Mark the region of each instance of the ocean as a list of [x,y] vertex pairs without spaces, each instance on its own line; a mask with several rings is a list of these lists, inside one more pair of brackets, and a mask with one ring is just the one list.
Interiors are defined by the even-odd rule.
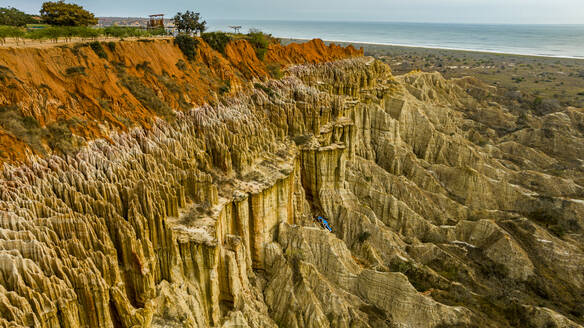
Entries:
[[324,40],[409,46],[420,47],[479,51],[555,57],[584,58],[584,25],[497,25],[473,24],[417,23],[387,22],[340,22],[253,20],[208,20],[209,30],[233,31],[228,26],[235,25],[242,26],[241,32],[245,33],[251,28],[256,28],[278,37],[304,39],[320,38]]

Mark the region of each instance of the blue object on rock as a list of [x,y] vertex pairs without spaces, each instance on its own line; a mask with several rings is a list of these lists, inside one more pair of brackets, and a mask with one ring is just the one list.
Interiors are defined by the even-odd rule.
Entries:
[[326,229],[330,232],[332,232],[332,228],[329,225],[327,220],[321,216],[319,216],[315,219],[321,224],[322,227]]

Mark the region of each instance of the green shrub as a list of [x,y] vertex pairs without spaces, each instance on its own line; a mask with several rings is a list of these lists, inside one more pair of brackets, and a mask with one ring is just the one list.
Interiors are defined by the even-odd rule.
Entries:
[[275,92],[270,88],[260,83],[254,83],[254,87],[258,89],[260,89],[266,93],[267,95],[271,97],[274,96]]
[[147,71],[148,72],[152,72],[152,70],[150,66],[150,62],[148,61],[143,61],[143,62],[136,65],[136,69],[139,70]]
[[248,35],[248,39],[251,44],[254,48],[257,56],[260,60],[264,59],[271,39],[271,35],[266,34],[258,30],[254,29],[250,29]]
[[70,122],[64,121],[58,121],[47,126],[47,142],[51,149],[59,153],[64,154],[71,154],[79,151],[80,145],[75,138],[68,126]]
[[44,149],[42,145],[42,139],[45,133],[36,119],[28,116],[23,116],[17,107],[13,105],[5,106],[0,106],[0,126],[6,131],[13,135],[14,137],[28,145],[37,153],[44,153]]
[[371,235],[371,233],[366,231],[363,231],[358,237],[359,242],[362,243],[369,239]]
[[13,72],[8,67],[0,65],[0,81],[4,81],[9,78],[13,76]]
[[230,84],[230,80],[225,80],[221,86],[219,88],[219,94],[222,95],[230,91],[231,86]]
[[281,65],[277,63],[271,63],[266,65],[266,68],[271,77],[275,79],[280,79],[283,77],[283,73],[281,71]]
[[172,109],[164,102],[160,99],[152,89],[143,84],[141,80],[136,77],[127,75],[123,73],[120,74],[121,80],[121,84],[125,87],[141,102],[143,106],[156,112],[159,116],[167,118],[171,118],[173,114]]
[[214,49],[222,54],[225,54],[225,48],[227,44],[231,41],[231,37],[227,34],[219,31],[220,32],[211,32],[202,34],[202,37],[205,42]]
[[178,69],[184,72],[187,68],[186,63],[183,61],[185,60],[179,59],[177,63],[175,64]]
[[66,69],[66,75],[73,76],[71,75],[85,74],[85,67],[81,66],[73,66],[75,67],[70,67]]
[[116,47],[116,43],[112,41],[108,42],[107,41],[106,45],[111,52],[115,52]]
[[107,54],[102,46],[100,42],[95,41],[90,43],[89,44],[89,45],[94,52],[95,52],[98,57],[106,59],[108,58]]
[[182,34],[177,36],[174,40],[174,44],[178,46],[185,56],[190,60],[194,60],[194,59],[196,55],[196,49],[198,45],[198,40],[195,39],[187,35]]

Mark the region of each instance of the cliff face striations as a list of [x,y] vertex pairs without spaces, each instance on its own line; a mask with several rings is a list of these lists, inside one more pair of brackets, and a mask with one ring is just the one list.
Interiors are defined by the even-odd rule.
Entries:
[[[493,91],[471,79],[445,81],[439,74],[415,73],[394,77],[386,65],[369,57],[340,59],[356,53],[315,43],[285,48],[273,45],[265,60],[289,66],[282,80],[246,80],[267,74],[244,45],[232,44],[218,60],[224,62],[224,81],[229,72],[233,90],[206,105],[174,112],[170,120],[156,119],[152,107],[143,109],[153,118],[144,126],[128,129],[104,129],[105,138],[89,139],[75,154],[27,156],[28,164],[5,165],[0,180],[0,327],[490,327],[513,326],[540,327],[580,327],[584,322],[584,239],[583,110],[572,108],[542,116],[515,117],[501,105],[475,96]],[[166,64],[162,55],[159,62],[150,59],[154,77],[167,70],[168,82],[193,78],[174,71],[176,59]],[[119,112],[145,105],[120,94]],[[313,221],[314,215],[325,215],[334,230],[331,234]],[[159,98],[171,109],[180,106],[162,90]],[[107,98],[121,92],[95,86]],[[256,67],[246,79],[243,67]]]

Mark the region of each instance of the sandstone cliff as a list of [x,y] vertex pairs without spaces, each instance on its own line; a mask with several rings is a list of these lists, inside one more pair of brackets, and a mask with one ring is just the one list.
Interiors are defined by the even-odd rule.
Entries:
[[[77,98],[89,102],[99,96],[120,99],[114,110],[144,124],[131,129],[104,127],[107,117],[90,116],[102,130],[87,135],[80,151],[66,155],[27,156],[28,164],[5,164],[0,183],[0,327],[421,327],[580,327],[584,322],[584,246],[581,228],[584,224],[583,136],[584,110],[572,108],[543,116],[516,117],[503,106],[473,95],[493,92],[475,80],[445,81],[439,74],[415,73],[394,77],[387,66],[369,57],[339,59],[354,52],[322,47],[319,42],[286,48],[273,46],[266,59],[288,65],[284,79],[247,81],[241,67],[254,67],[250,76],[265,76],[265,67],[242,45],[233,45],[210,66],[236,89],[220,97],[213,95],[209,80],[189,93],[160,91],[159,98],[173,111],[170,120],[155,119],[155,110],[128,96],[128,92],[89,80]],[[167,70],[169,81],[196,81],[176,71],[176,61],[160,55],[158,59],[148,59],[155,76]],[[33,109],[43,88],[33,88],[22,69],[10,70],[31,92],[15,90]],[[312,219],[317,213],[329,218],[334,233],[321,229]],[[179,110],[183,95],[207,104]],[[155,85],[154,77],[134,72],[126,62],[126,70]],[[46,114],[48,121],[60,112],[58,105]],[[79,115],[102,115],[84,110],[78,102]],[[173,46],[162,43],[143,47],[169,47]],[[72,101],[63,88],[63,102]],[[133,63],[148,60],[138,56]],[[121,43],[129,49],[138,45]]]

